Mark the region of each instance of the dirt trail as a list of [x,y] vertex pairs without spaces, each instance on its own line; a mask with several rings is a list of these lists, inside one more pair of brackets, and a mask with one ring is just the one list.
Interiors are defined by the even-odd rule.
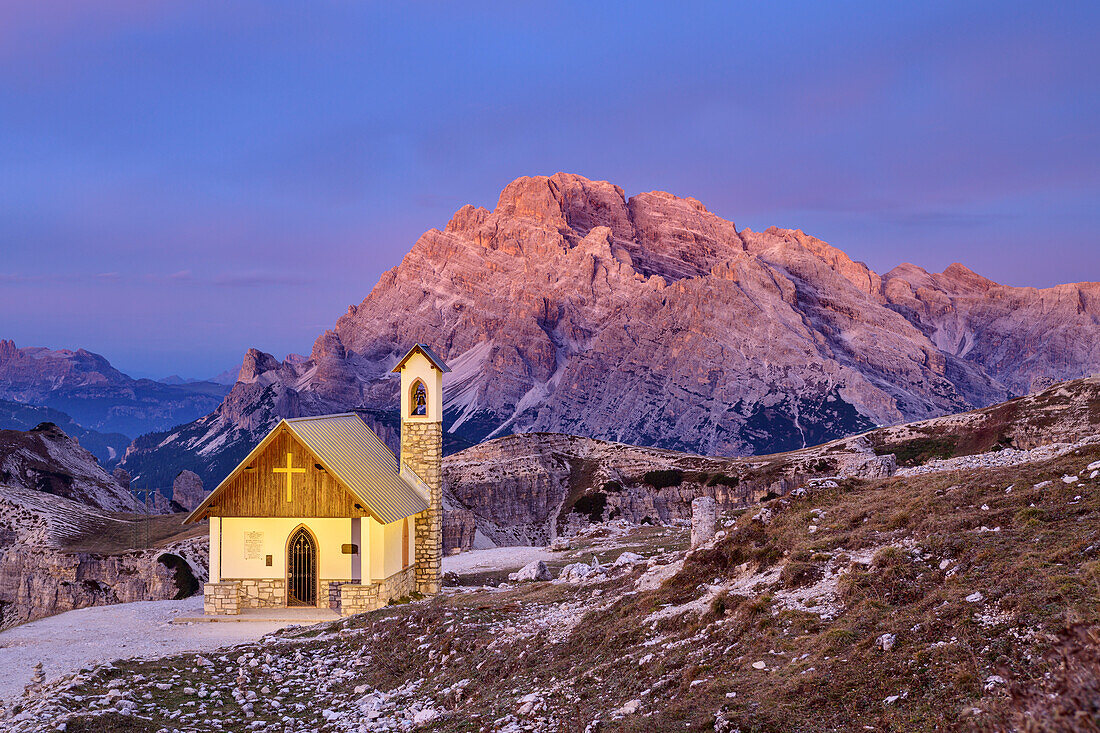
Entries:
[[172,625],[170,620],[178,615],[194,616],[202,614],[202,595],[179,601],[150,601],[84,608],[32,622],[0,632],[0,666],[5,672],[0,678],[0,700],[7,701],[21,694],[25,685],[30,682],[35,664],[42,662],[47,680],[96,664],[123,658],[163,656],[182,652],[208,650],[254,640],[291,622],[206,623]]

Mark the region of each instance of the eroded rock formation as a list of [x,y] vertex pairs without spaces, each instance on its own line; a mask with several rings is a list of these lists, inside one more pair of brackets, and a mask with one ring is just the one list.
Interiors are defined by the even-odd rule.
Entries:
[[93,457],[53,425],[44,425],[30,432],[0,431],[0,629],[59,612],[90,605],[181,597],[196,592],[208,568],[206,538],[162,542],[162,529],[152,536],[145,517],[132,513],[141,509],[120,481],[126,480],[123,470],[109,476]]
[[175,478],[172,485],[172,501],[186,511],[191,511],[202,502],[206,494],[204,490],[203,483],[199,476],[190,470],[183,470]]

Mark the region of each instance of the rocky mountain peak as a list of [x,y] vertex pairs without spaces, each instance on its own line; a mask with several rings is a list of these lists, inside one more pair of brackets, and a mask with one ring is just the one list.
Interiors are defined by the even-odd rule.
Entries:
[[336,331],[329,329],[316,339],[309,359],[316,362],[326,358],[343,359],[347,356],[346,351]]
[[249,348],[245,355],[238,378],[238,382],[253,382],[262,374],[279,368],[280,362],[272,355],[254,348]]
[[973,291],[984,292],[997,287],[997,283],[974,272],[962,264],[956,262],[948,266],[942,273],[942,277],[950,281],[960,291]]
[[547,431],[718,455],[736,455],[799,448],[874,426],[950,413],[1024,393],[1036,373],[1064,380],[1100,368],[1100,298],[1076,285],[1042,291],[998,286],[958,267],[936,276],[904,265],[883,277],[841,250],[798,229],[741,230],[697,201],[658,191],[631,196],[611,183],[562,173],[519,178],[505,186],[493,211],[464,205],[442,229],[429,229],[363,299],[317,339],[308,361],[299,364],[250,350],[238,383],[217,413],[187,427],[161,447],[133,452],[126,466],[159,451],[208,456],[225,450],[240,451],[281,416],[361,409],[391,415],[398,395],[388,370],[412,342],[430,343],[453,368],[445,383],[445,416],[449,437],[472,442],[516,432]]
[[147,379],[134,379],[115,368],[103,356],[82,348],[74,350],[39,347],[17,347],[12,340],[1,340],[0,345],[0,399],[29,405],[44,406],[63,412],[84,429],[133,437],[143,433],[191,421],[215,408],[229,388],[207,382],[190,384],[166,384]]
[[0,361],[16,358],[19,354],[19,350],[13,340],[5,339],[0,339]]
[[605,181],[592,181],[575,174],[558,173],[552,176],[521,177],[506,186],[499,198],[494,214],[503,217],[531,219],[549,228],[561,230],[583,238],[593,226],[607,225],[619,236],[630,237],[631,231],[624,193],[621,188]]
[[92,507],[115,511],[137,511],[137,504],[128,491],[117,479],[102,468],[93,456],[53,423],[43,423],[30,431],[0,430],[0,483],[64,497]]

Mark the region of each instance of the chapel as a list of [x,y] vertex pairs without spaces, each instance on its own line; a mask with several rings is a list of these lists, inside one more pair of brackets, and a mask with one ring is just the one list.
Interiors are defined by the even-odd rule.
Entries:
[[381,607],[396,597],[437,594],[441,586],[442,530],[442,377],[450,368],[428,347],[418,343],[392,368],[400,377],[400,460],[355,412],[281,420],[184,521],[188,523],[209,520],[210,578],[204,589],[204,612],[209,615],[239,615],[242,609],[297,606],[330,607],[345,616]]

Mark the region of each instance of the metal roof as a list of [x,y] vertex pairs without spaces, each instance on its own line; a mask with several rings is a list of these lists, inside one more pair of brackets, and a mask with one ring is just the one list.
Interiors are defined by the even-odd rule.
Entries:
[[444,373],[452,371],[443,360],[429,347],[423,344],[417,343],[401,358],[397,364],[392,370],[392,372],[399,372],[407,360],[415,353],[419,351],[438,369]]
[[428,506],[422,482],[414,481],[400,470],[395,455],[355,412],[323,416],[286,419],[280,422],[185,521],[195,521],[217,493],[265,448],[275,434],[284,426],[316,457],[321,464],[341,485],[358,499],[369,513],[385,524],[403,519],[426,510]]

